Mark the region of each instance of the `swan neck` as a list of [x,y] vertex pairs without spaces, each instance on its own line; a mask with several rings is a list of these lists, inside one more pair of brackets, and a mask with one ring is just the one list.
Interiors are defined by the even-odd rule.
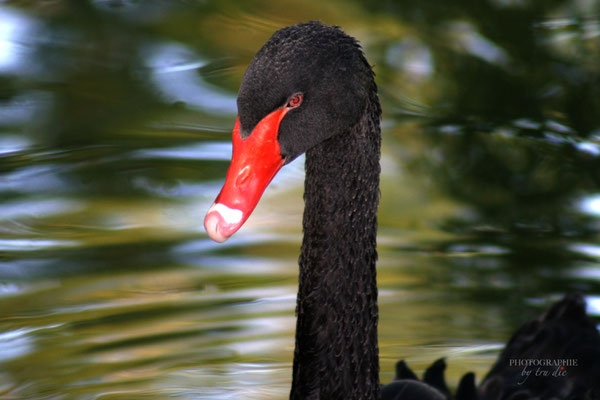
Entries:
[[370,102],[356,124],[346,133],[334,137],[309,150],[306,157],[305,206],[303,221],[304,238],[299,262],[300,270],[297,315],[296,345],[291,399],[377,399],[379,395],[379,371],[377,333],[378,310],[377,306],[376,259],[377,208],[379,199],[380,151],[379,104],[376,97]]

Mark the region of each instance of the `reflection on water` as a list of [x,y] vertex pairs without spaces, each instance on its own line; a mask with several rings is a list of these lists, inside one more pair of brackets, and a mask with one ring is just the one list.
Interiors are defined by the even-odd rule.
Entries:
[[0,18],[2,21],[2,27],[0,30],[0,72],[12,74],[19,72],[20,73],[27,71],[27,64],[25,61],[31,54],[33,48],[23,42],[23,38],[31,38],[35,37],[36,31],[39,27],[37,27],[35,22],[25,14],[3,6],[0,10]]
[[301,157],[279,173],[246,226],[224,245],[209,241],[202,228],[203,216],[222,185],[231,151],[229,139],[236,112],[235,98],[241,75],[254,53],[277,27],[312,18],[339,25],[360,39],[376,71],[384,107],[383,169],[379,235],[380,339],[382,381],[391,380],[394,362],[404,357],[418,372],[437,358],[446,356],[453,385],[468,370],[483,376],[513,329],[567,291],[580,290],[587,296],[589,313],[600,317],[600,203],[600,67],[599,63],[600,27],[596,2],[559,1],[535,4],[507,1],[481,1],[479,8],[462,1],[434,7],[415,1],[368,3],[307,2],[279,4],[258,0],[249,5],[241,2],[14,2],[0,6],[0,397],[26,399],[125,399],[146,398],[286,399],[290,384],[298,253],[301,237],[303,162]]
[[197,107],[210,113],[221,114],[235,114],[237,107],[235,103],[235,97],[231,94],[227,94],[205,83],[196,71],[208,64],[201,60],[187,49],[174,44],[161,44],[148,49],[144,58],[148,60],[147,64],[152,71],[152,81],[159,89],[165,102],[183,102],[189,107]]

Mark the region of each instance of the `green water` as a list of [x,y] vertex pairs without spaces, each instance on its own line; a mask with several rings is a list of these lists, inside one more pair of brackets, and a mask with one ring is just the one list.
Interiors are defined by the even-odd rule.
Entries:
[[359,39],[376,72],[384,111],[381,203],[379,217],[380,356],[383,382],[391,380],[394,362],[404,357],[419,373],[436,358],[447,357],[449,382],[454,386],[463,373],[474,370],[481,379],[512,330],[566,292],[579,289],[587,296],[590,314],[600,316],[600,5],[598,1],[463,0],[451,2],[233,1],[59,1],[4,1],[0,6],[0,399],[285,399],[289,392],[295,323],[294,311],[301,230],[303,171],[302,158],[282,170],[243,229],[224,245],[210,242],[202,227],[203,216],[221,187],[230,155],[229,139],[236,113],[235,97],[243,71],[259,47],[279,27],[315,18],[338,26]]

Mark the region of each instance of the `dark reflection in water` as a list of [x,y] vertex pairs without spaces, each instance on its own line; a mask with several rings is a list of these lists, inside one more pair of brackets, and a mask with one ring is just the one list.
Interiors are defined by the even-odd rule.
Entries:
[[[456,238],[433,246],[456,255],[456,248],[477,248],[491,243],[502,251],[491,264],[477,260],[451,259],[447,271],[474,274],[484,281],[477,292],[501,294],[486,287],[485,281],[504,274],[501,292],[523,298],[575,289],[597,292],[599,284],[585,280],[564,281],[564,276],[582,264],[596,261],[597,253],[594,243],[599,235],[597,192],[600,181],[600,121],[596,115],[600,105],[600,24],[597,18],[600,4],[596,2],[573,3],[568,1],[539,2],[526,5],[519,2],[482,1],[474,3],[466,1],[441,6],[414,2],[383,3],[377,12],[390,11],[417,30],[410,35],[415,44],[409,51],[433,65],[425,70],[434,78],[427,83],[435,87],[425,95],[415,92],[429,107],[417,111],[423,117],[418,126],[428,152],[414,161],[418,169],[432,178],[436,188],[468,208],[468,212],[457,214],[438,222],[444,230],[468,237],[457,247]],[[416,108],[410,104],[404,108]]]
[[236,112],[235,98],[241,75],[254,53],[277,27],[312,19],[339,25],[360,39],[376,71],[384,106],[384,149],[379,241],[380,331],[382,381],[391,379],[394,361],[405,357],[418,371],[440,356],[448,357],[450,383],[470,369],[482,377],[511,331],[565,291],[580,290],[587,296],[590,314],[600,315],[600,117],[600,3],[594,1],[461,0],[448,3],[413,1],[354,2],[124,1],[17,1],[0,4],[0,397],[33,399],[56,398],[166,398],[265,399],[286,398],[290,384],[303,178],[302,159],[283,169],[246,226],[224,246],[208,241],[200,221],[221,186],[230,154],[229,136]]

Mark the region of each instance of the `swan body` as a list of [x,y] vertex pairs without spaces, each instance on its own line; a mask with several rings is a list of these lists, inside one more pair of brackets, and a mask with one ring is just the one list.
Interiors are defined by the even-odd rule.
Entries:
[[[464,374],[453,397],[447,389],[444,378],[445,361],[439,360],[427,369],[421,382],[402,360],[397,364],[395,380],[382,388],[382,400],[435,400],[439,398],[452,400],[600,400],[600,334],[593,319],[586,315],[585,302],[581,294],[572,293],[550,306],[548,310],[539,317],[525,323],[517,329],[507,343],[493,366],[478,387],[475,384],[475,377],[473,373]],[[565,364],[563,370],[558,366],[540,366],[540,373],[536,374],[537,367],[525,367],[516,361],[528,361],[539,362],[564,360]],[[525,369],[533,372],[528,377],[522,373]]]
[[[554,304],[541,316],[522,325],[511,337],[495,364],[480,385],[480,400],[511,399],[600,399],[600,335],[593,320],[586,315],[584,298],[579,294],[575,293],[566,296],[560,301]],[[524,365],[513,365],[515,360],[564,360],[565,364],[562,369],[558,366],[541,367],[548,375],[530,376],[525,380],[523,374]],[[531,371],[535,371],[537,366],[527,368]]]

